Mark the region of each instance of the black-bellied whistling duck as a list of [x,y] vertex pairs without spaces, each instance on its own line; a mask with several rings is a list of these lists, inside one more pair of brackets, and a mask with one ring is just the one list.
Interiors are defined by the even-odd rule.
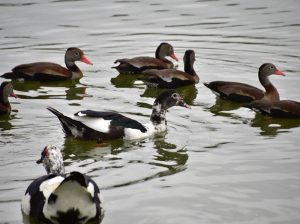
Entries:
[[8,97],[11,96],[17,98],[16,94],[13,91],[13,87],[11,83],[9,82],[2,82],[1,86],[0,87],[0,115],[3,114],[7,114],[11,112],[11,106],[9,102]]
[[184,60],[184,71],[185,72],[174,69],[164,69],[160,70],[154,69],[146,70],[142,72],[143,75],[139,78],[142,80],[148,85],[150,86],[154,86],[160,88],[175,88],[191,84],[194,84],[199,82],[199,78],[195,71],[193,67],[195,60],[195,52],[192,50],[187,50],[185,53],[183,60]]
[[1,76],[8,79],[23,79],[27,80],[50,81],[58,81],[70,79],[77,79],[82,77],[83,75],[81,71],[74,62],[81,61],[87,64],[92,64],[87,58],[84,54],[83,51],[78,48],[72,47],[73,48],[68,48],[65,54],[65,63],[67,68],[62,67],[61,65],[49,62],[38,62],[26,64],[19,65],[13,68],[11,72],[6,73]]
[[66,116],[53,108],[49,107],[47,109],[57,116],[60,121],[66,135],[78,138],[92,140],[96,140],[100,142],[111,139],[124,138],[122,139],[131,140],[150,137],[152,135],[156,133],[165,131],[167,123],[166,120],[166,113],[168,109],[174,106],[179,106],[189,108],[191,107],[186,104],[181,96],[175,90],[166,90],[157,97],[153,105],[152,113],[150,118],[150,122],[144,125],[137,121],[114,112],[93,111],[91,110],[80,111],[76,113],[72,117]]
[[23,215],[23,221],[28,220],[26,223],[80,223],[100,223],[103,217],[104,213],[101,197],[102,198],[99,188],[92,178],[79,172],[72,172],[66,175],[65,173],[63,157],[59,148],[48,144],[43,150],[40,159],[35,162],[39,164],[42,163],[48,175],[44,175],[34,180],[28,187],[21,203],[21,208]]
[[267,100],[261,99],[263,100],[258,100],[254,101],[247,105],[245,106],[259,113],[273,117],[292,118],[300,118],[300,102],[289,100],[284,100],[274,101],[272,102]]
[[117,69],[119,73],[130,74],[139,74],[143,71],[149,69],[163,69],[174,68],[174,67],[173,63],[164,57],[168,56],[172,58],[177,61],[178,61],[178,59],[175,54],[173,48],[170,44],[166,43],[161,43],[158,47],[155,54],[155,58],[151,57],[142,56],[140,57],[128,58],[118,59],[114,62],[120,64],[111,68],[113,68]]
[[263,98],[267,99],[271,101],[279,101],[279,95],[276,89],[270,81],[269,76],[273,74],[278,75],[284,75],[276,66],[270,63],[266,63],[261,65],[258,72],[259,81],[265,87],[265,92],[253,86],[246,84],[237,82],[215,81],[208,83],[204,83],[205,86],[212,90],[212,92],[221,98],[228,100],[239,102],[250,102],[256,100],[262,99]]

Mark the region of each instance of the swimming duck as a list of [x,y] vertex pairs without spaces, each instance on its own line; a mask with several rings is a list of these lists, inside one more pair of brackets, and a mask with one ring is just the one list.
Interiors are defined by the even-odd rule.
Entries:
[[255,100],[259,100],[263,98],[267,99],[271,101],[279,101],[279,95],[274,85],[270,82],[269,77],[272,74],[285,76],[275,65],[269,63],[265,63],[260,66],[258,73],[259,81],[265,87],[265,92],[253,86],[244,83],[236,82],[219,81],[215,81],[208,83],[204,83],[205,86],[212,90],[212,92],[221,98],[228,100],[239,102],[250,102]]
[[184,60],[184,71],[185,72],[174,69],[164,69],[160,70],[154,69],[146,70],[142,72],[143,75],[139,78],[143,81],[149,86],[161,88],[175,88],[191,84],[194,84],[199,82],[199,78],[195,71],[193,67],[195,60],[195,52],[192,50],[187,50],[185,53],[183,60]]
[[3,78],[12,79],[16,79],[35,80],[44,82],[49,81],[59,81],[71,79],[79,79],[84,75],[74,62],[79,61],[89,64],[92,64],[87,58],[84,54],[79,48],[72,47],[68,48],[65,54],[65,62],[67,69],[58,64],[50,62],[38,62],[26,64],[22,64],[17,66],[12,69],[12,72],[9,72],[2,75]]
[[119,65],[111,68],[113,68],[117,69],[119,73],[130,74],[141,74],[141,72],[147,69],[163,69],[174,68],[174,67],[173,63],[164,57],[169,56],[175,60],[178,61],[178,59],[175,54],[174,51],[173,47],[168,43],[162,42],[158,47],[155,54],[155,58],[151,57],[142,56],[140,57],[128,58],[118,59],[113,63],[119,63]]
[[271,102],[267,100],[261,99],[263,100],[257,100],[252,102],[245,106],[261,114],[273,117],[290,118],[300,118],[300,102],[295,101],[291,100],[282,100]]
[[76,112],[73,117],[69,117],[50,107],[46,108],[57,116],[60,121],[66,135],[83,139],[96,140],[100,142],[110,139],[122,138],[128,140],[143,138],[149,137],[155,133],[165,131],[166,129],[166,115],[167,109],[176,106],[190,108],[190,106],[185,103],[180,95],[173,90],[168,90],[161,93],[156,99],[153,105],[153,109],[150,118],[150,122],[144,125],[137,121],[114,112],[107,112],[88,110]]
[[9,114],[11,111],[11,106],[8,99],[9,96],[17,98],[16,94],[13,91],[13,84],[12,86],[11,82],[2,82],[1,86],[0,87],[0,115],[3,114]]
[[82,224],[91,221],[96,223],[100,223],[104,215],[104,212],[101,201],[100,202],[101,197],[99,189],[97,185],[90,177],[79,172],[72,172],[66,175],[64,170],[63,157],[59,148],[51,145],[44,148],[41,154],[41,158],[37,161],[38,164],[42,163],[46,170],[47,174],[36,179],[29,185],[22,200],[21,207],[23,215],[25,221],[30,218],[42,223],[69,224]]

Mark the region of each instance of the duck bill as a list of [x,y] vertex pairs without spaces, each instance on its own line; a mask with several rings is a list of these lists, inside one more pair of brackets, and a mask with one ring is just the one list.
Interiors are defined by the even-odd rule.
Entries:
[[35,162],[38,164],[44,163],[43,162],[43,157],[42,157]]
[[177,106],[184,107],[190,109],[191,109],[191,106],[187,104],[187,103],[182,100],[181,100],[177,101],[176,107]]
[[18,98],[16,94],[13,92],[10,94],[11,97]]
[[285,74],[277,68],[276,69],[274,73],[274,74],[278,75],[285,76]]
[[174,53],[170,55],[170,57],[177,61],[179,61],[179,60],[175,54],[176,53]]
[[80,59],[80,61],[85,63],[88,64],[93,65],[85,55],[82,55]]

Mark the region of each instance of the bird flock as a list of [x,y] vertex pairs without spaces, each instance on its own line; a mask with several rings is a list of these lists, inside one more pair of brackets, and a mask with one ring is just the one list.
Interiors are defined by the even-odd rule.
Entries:
[[[177,70],[173,63],[168,57],[178,61],[173,46],[163,41],[157,48],[155,52],[155,57],[143,56],[118,59],[113,63],[117,64],[112,67],[122,74],[130,76],[135,75],[148,86],[164,89],[156,98],[152,107],[152,112],[148,123],[143,124],[136,120],[115,112],[90,110],[83,110],[76,112],[70,117],[52,107],[46,107],[50,112],[58,118],[67,137],[71,137],[100,142],[122,138],[126,140],[132,140],[146,138],[160,132],[166,131],[167,127],[166,113],[169,108],[176,106],[187,108],[192,108],[175,89],[179,87],[199,84],[200,79],[194,69],[194,65],[196,56],[194,50],[186,50],[183,59],[184,71]],[[41,158],[36,162],[43,165],[48,174],[34,180],[28,187],[22,200],[21,206],[24,222],[29,223],[33,219],[39,223],[100,223],[104,215],[103,205],[99,188],[95,182],[88,176],[79,172],[65,173],[62,152],[57,146],[49,145],[42,149]],[[242,103],[242,105],[266,116],[288,118],[300,118],[300,103],[292,100],[281,100],[278,91],[269,79],[271,75],[286,75],[272,63],[263,63],[258,70],[258,78],[264,90],[258,88],[245,83],[228,81],[215,81],[203,84],[217,96],[225,100]],[[33,80],[41,82],[57,82],[72,79],[80,79],[84,75],[75,62],[80,61],[88,64],[92,64],[80,48],[71,47],[66,50],[65,57],[65,67],[51,62],[38,62],[19,65],[0,77],[13,80],[26,80]],[[8,97],[17,97],[13,90],[13,84],[9,81],[3,81],[0,87],[0,115],[10,114],[11,108]]]

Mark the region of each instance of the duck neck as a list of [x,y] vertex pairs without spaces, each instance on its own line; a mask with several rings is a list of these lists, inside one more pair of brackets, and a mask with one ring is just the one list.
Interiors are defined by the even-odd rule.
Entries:
[[81,78],[83,75],[81,71],[75,63],[75,62],[68,60],[65,56],[65,62],[66,66],[72,73],[72,79]]
[[156,127],[160,125],[166,125],[167,121],[166,123],[166,109],[163,108],[161,104],[157,103],[158,104],[154,104],[153,107],[152,113],[150,119],[153,125]]
[[63,166],[63,161],[58,160],[54,161],[50,161],[50,160],[44,163],[44,165],[45,169],[47,173],[47,174],[51,174],[62,175],[65,173],[64,164]]
[[260,82],[264,87],[266,91],[263,98],[265,100],[267,100],[271,102],[278,101],[280,100],[280,97],[278,92],[274,85],[271,82],[268,77],[269,76],[263,75],[259,75],[259,78]]
[[9,105],[8,95],[2,90],[4,89],[1,89],[0,92],[0,103],[5,105]]

